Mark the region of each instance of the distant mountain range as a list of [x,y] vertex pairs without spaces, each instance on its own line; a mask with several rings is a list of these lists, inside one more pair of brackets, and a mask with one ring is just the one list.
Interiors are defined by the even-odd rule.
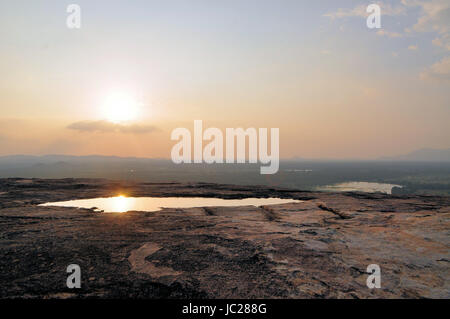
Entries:
[[[18,167],[32,165],[53,164],[84,164],[107,163],[111,164],[126,163],[137,163],[166,164],[171,163],[170,159],[162,159],[112,156],[92,155],[83,156],[63,155],[59,155],[44,155],[40,156],[34,155],[16,155],[0,156],[0,164],[6,164]],[[402,161],[433,162],[450,162],[450,149],[420,149],[407,154],[398,156],[381,157],[376,160],[383,161]],[[338,162],[355,161],[350,159],[346,160],[309,159],[296,157],[286,161],[303,162],[332,162],[336,161]]]
[[383,157],[379,160],[398,161],[412,161],[435,162],[450,162],[450,149],[430,149],[427,148],[423,149],[417,150],[407,154],[398,156],[390,157]]
[[319,187],[351,182],[370,182],[402,185],[401,194],[427,194],[450,195],[450,150],[443,151],[431,150],[421,150],[404,156],[392,157],[375,160],[323,160],[303,159],[281,160],[280,165],[280,171],[274,175],[260,175],[260,164],[236,164],[232,165],[214,164],[193,164],[179,165],[175,164],[169,159],[159,159],[92,155],[88,156],[50,155],[39,156],[23,155],[0,156],[0,178],[104,178],[116,180],[136,180],[146,182],[200,182],[242,185],[265,185],[307,190],[315,190]]
[[6,164],[4,163],[21,165],[22,164],[46,164],[65,163],[63,162],[72,163],[95,163],[102,162],[107,163],[122,162],[126,162],[130,161],[135,162],[167,162],[167,159],[155,159],[149,158],[127,157],[112,156],[92,155],[83,156],[63,155],[44,155],[40,156],[34,155],[10,155],[6,156],[0,156],[0,164]]

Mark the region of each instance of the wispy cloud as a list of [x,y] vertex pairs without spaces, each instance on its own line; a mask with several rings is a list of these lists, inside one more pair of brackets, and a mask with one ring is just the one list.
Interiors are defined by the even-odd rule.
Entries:
[[115,132],[122,133],[141,134],[150,133],[158,130],[158,128],[154,126],[149,125],[135,124],[123,124],[113,123],[106,121],[83,121],[77,122],[70,124],[67,128],[78,131],[83,132],[90,132],[113,133]]
[[436,32],[439,36],[433,40],[433,44],[444,48],[450,52],[450,1],[446,0],[430,0],[426,1],[420,0],[402,0],[402,4],[408,7],[419,7],[421,12],[417,22],[412,27],[405,30],[407,32]]
[[450,34],[446,34],[432,40],[433,45],[444,48],[448,51],[450,51]]
[[[337,11],[324,14],[323,16],[328,17],[333,20],[338,19],[353,17],[357,17],[364,18],[368,17],[369,13],[367,13],[367,5],[358,5],[352,8],[339,8]],[[397,16],[406,14],[407,9],[404,5],[394,6],[387,4],[383,2],[375,2],[380,6],[381,10],[381,14],[387,16]],[[386,37],[391,38],[399,38],[403,36],[401,33],[388,31],[384,30],[378,30],[377,35]]]
[[[339,8],[337,11],[324,14],[323,16],[328,17],[332,19],[336,19],[350,17],[366,17],[370,14],[366,13],[367,5],[357,5],[356,7],[350,8]],[[383,15],[392,16],[396,16],[405,14],[406,10],[405,6],[394,6],[381,2],[375,2],[380,6]]]
[[381,36],[385,36],[391,38],[399,38],[403,36],[402,34],[396,32],[392,32],[384,30],[379,30],[378,32],[377,30],[377,35]]
[[[404,33],[395,32],[384,30],[377,31],[378,36],[390,38],[399,38],[406,36],[410,38],[419,33],[436,33],[435,37],[432,41],[432,44],[445,50],[450,51],[450,0],[401,0],[400,4],[395,6],[382,2],[376,2],[381,8],[381,14],[387,16],[396,16],[405,14],[418,9],[419,13],[417,20],[411,26],[404,29]],[[442,79],[447,80],[450,57],[446,57],[440,61],[430,66],[426,71],[422,72],[421,77],[424,78]],[[367,17],[366,5],[358,5],[351,8],[341,8],[334,12],[326,13],[324,16],[334,19],[340,19],[350,17]],[[419,48],[417,44],[408,45],[408,50],[417,51]],[[398,53],[393,53],[394,58],[398,56]]]
[[428,79],[435,80],[443,82],[450,82],[450,57],[446,57],[431,66],[423,72],[421,74],[421,78],[424,79]]
[[[409,34],[416,32],[433,32],[437,33],[437,37],[431,42],[435,45],[450,51],[450,1],[446,0],[401,0],[401,5],[395,6],[382,2],[377,2],[381,9],[381,14],[385,16],[397,16],[406,14],[410,10],[414,8],[419,8],[420,12],[417,22],[410,27],[405,28],[405,32]],[[337,11],[324,14],[323,15],[332,19],[337,19],[351,17],[367,17],[366,5],[359,5],[352,8],[339,8]],[[381,36],[385,36],[391,38],[398,38],[404,36],[400,33],[381,30],[376,33]]]

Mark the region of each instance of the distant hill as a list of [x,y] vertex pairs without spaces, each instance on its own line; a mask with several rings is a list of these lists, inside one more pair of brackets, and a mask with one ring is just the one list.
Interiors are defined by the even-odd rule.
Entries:
[[436,162],[450,162],[450,149],[420,149],[407,154],[398,156],[390,157],[383,157],[379,160],[402,161],[413,161]]
[[97,163],[99,162],[104,163],[125,162],[129,161],[138,162],[166,162],[169,160],[159,159],[146,158],[128,157],[108,156],[94,155],[83,156],[61,155],[44,155],[40,156],[28,155],[11,155],[7,156],[0,156],[0,164],[36,164],[45,164],[68,163]]
[[396,195],[415,194],[450,195],[450,158],[448,150],[445,156],[434,157],[424,156],[429,152],[415,152],[415,156],[406,156],[393,159],[364,161],[360,160],[339,161],[325,160],[285,160],[280,162],[280,171],[274,175],[260,175],[260,164],[182,164],[176,165],[169,159],[159,159],[105,156],[82,156],[54,155],[36,156],[24,155],[0,156],[0,178],[104,178],[116,180],[128,180],[148,182],[200,182],[241,185],[266,185],[306,190],[315,190],[320,186],[332,185],[351,182],[362,182],[383,183],[401,185],[396,191]]

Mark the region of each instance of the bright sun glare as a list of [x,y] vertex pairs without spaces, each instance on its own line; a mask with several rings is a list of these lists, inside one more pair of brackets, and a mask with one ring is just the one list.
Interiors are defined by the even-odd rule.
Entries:
[[102,111],[107,120],[114,123],[118,123],[130,121],[134,120],[138,117],[139,109],[139,105],[136,100],[133,96],[122,92],[116,92],[109,95],[105,100],[102,109]]
[[113,197],[112,200],[111,207],[113,211],[122,213],[127,211],[131,209],[133,205],[134,201],[134,199],[125,197],[124,195],[119,195],[121,196]]

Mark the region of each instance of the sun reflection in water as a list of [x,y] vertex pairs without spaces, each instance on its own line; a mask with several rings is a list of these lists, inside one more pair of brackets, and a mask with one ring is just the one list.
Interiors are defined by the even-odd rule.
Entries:
[[134,205],[134,199],[132,198],[128,198],[123,195],[122,195],[115,197],[111,198],[110,205],[110,211],[112,211],[122,213],[126,212],[132,209]]

